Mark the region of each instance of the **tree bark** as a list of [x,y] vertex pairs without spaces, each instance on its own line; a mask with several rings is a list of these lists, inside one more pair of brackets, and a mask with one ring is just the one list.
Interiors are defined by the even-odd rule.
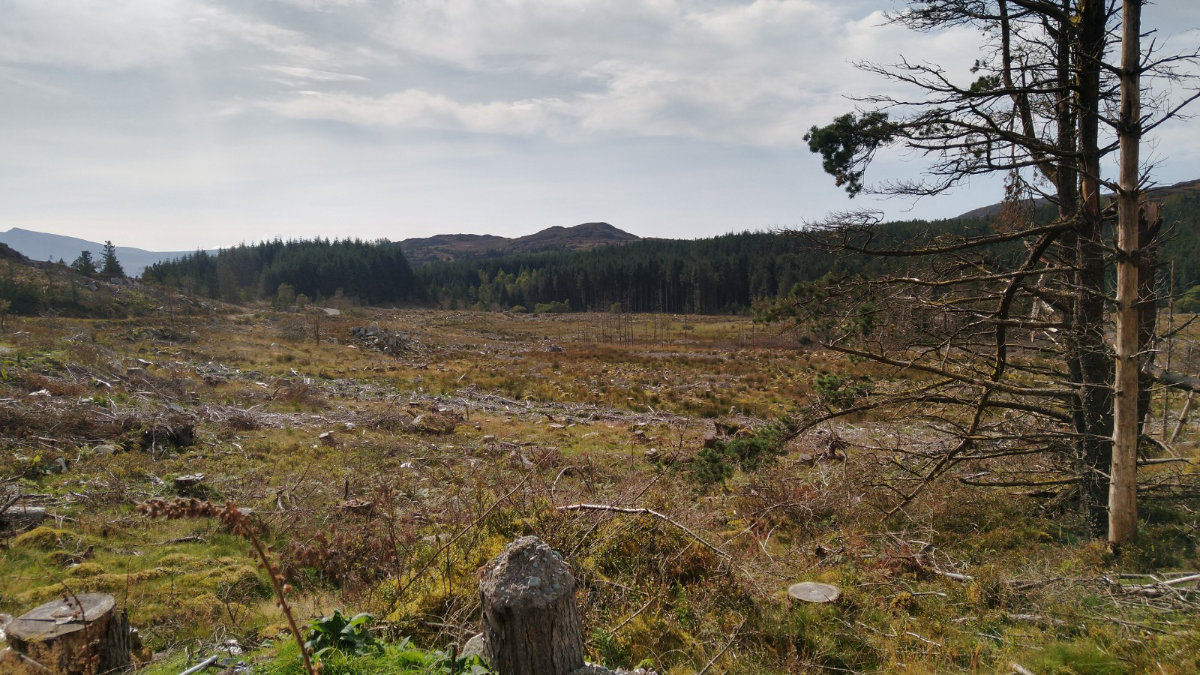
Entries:
[[480,589],[487,657],[491,668],[502,675],[564,675],[584,666],[583,642],[580,619],[574,595],[575,581],[562,557],[538,538],[529,536],[511,543],[504,552],[489,564],[480,582]]
[[1140,17],[1142,0],[1124,0],[1122,20],[1122,60],[1120,72],[1120,114],[1118,126],[1120,154],[1118,203],[1117,300],[1115,344],[1115,388],[1113,444],[1109,504],[1108,540],[1112,544],[1120,544],[1136,537],[1136,467],[1139,421],[1139,316],[1138,307],[1139,207],[1140,81]]
[[1080,506],[1094,536],[1105,536],[1107,521],[1105,510],[1111,461],[1112,417],[1112,364],[1104,332],[1106,314],[1104,288],[1106,266],[1100,195],[1101,153],[1099,146],[1100,71],[1106,40],[1106,3],[1102,0],[1081,0],[1078,4],[1079,26],[1075,52],[1077,80],[1076,98],[1079,129],[1079,170],[1081,203],[1077,218],[1077,295],[1073,325],[1078,363],[1079,413],[1076,431],[1079,445]]
[[31,673],[49,672],[58,675],[94,675],[126,668],[131,664],[132,633],[125,615],[116,611],[113,596],[105,594],[90,593],[76,596],[72,595],[38,607],[15,620],[7,629],[10,644],[15,654],[5,655],[0,665],[0,672]]

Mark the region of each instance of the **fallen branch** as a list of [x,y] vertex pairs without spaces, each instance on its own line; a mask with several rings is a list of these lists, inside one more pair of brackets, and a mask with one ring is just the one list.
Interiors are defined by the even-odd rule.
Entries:
[[1200,582],[1200,574],[1190,574],[1185,576],[1163,581],[1157,581],[1151,584],[1122,586],[1120,590],[1140,595],[1153,597],[1161,595],[1175,586],[1192,582]]
[[425,562],[395,594],[390,602],[386,613],[392,612],[404,594],[425,572],[429,570],[443,552],[485,519],[500,505],[516,492],[521,489],[534,473],[530,472],[526,474],[519,483],[503,496],[498,499],[490,506],[474,521],[460,530],[433,553]]
[[614,628],[609,633],[614,635],[651,605],[657,598],[652,596],[644,605],[623,620]]
[[1153,364],[1148,363],[1142,368],[1142,372],[1158,382],[1167,386],[1193,392],[1200,391],[1200,378],[1165,370]]
[[649,508],[629,508],[610,505],[590,504],[575,504],[566,506],[558,507],[558,511],[582,511],[586,510],[599,511],[637,515],[649,515],[660,519],[676,527],[707,548],[727,560],[732,560],[731,556],[677,521],[661,513]]
[[220,656],[214,655],[178,674],[181,675],[193,675],[207,669],[212,666],[216,665]]
[[740,631],[747,621],[744,618],[731,635],[729,640],[723,648],[707,663],[705,667],[698,672],[698,675],[704,675],[730,648],[736,640]]

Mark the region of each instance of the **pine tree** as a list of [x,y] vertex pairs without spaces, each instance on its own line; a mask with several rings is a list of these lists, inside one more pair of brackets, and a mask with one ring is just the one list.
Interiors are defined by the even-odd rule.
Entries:
[[71,266],[75,271],[89,276],[95,274],[97,270],[93,257],[90,251],[85,250],[72,262]]
[[102,264],[100,272],[103,276],[111,278],[125,276],[124,271],[116,256],[116,248],[111,241],[105,241],[102,251]]

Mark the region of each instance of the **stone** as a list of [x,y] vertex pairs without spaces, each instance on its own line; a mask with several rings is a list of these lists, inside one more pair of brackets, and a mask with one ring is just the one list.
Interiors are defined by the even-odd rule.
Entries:
[[486,637],[484,633],[480,632],[469,639],[464,645],[458,656],[462,658],[468,658],[476,656],[482,658],[486,658]]

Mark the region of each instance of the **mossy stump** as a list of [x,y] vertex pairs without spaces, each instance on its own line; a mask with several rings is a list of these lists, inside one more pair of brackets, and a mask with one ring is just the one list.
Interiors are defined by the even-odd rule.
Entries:
[[488,564],[480,583],[487,660],[493,670],[503,675],[565,675],[584,666],[583,642],[580,618],[574,594],[575,581],[562,557],[536,536],[520,538],[509,545],[502,554]]
[[124,669],[130,665],[133,636],[125,614],[116,611],[114,598],[109,594],[90,593],[62,598],[40,606],[14,620],[7,628],[10,649],[0,654],[0,672],[16,674],[92,675]]

